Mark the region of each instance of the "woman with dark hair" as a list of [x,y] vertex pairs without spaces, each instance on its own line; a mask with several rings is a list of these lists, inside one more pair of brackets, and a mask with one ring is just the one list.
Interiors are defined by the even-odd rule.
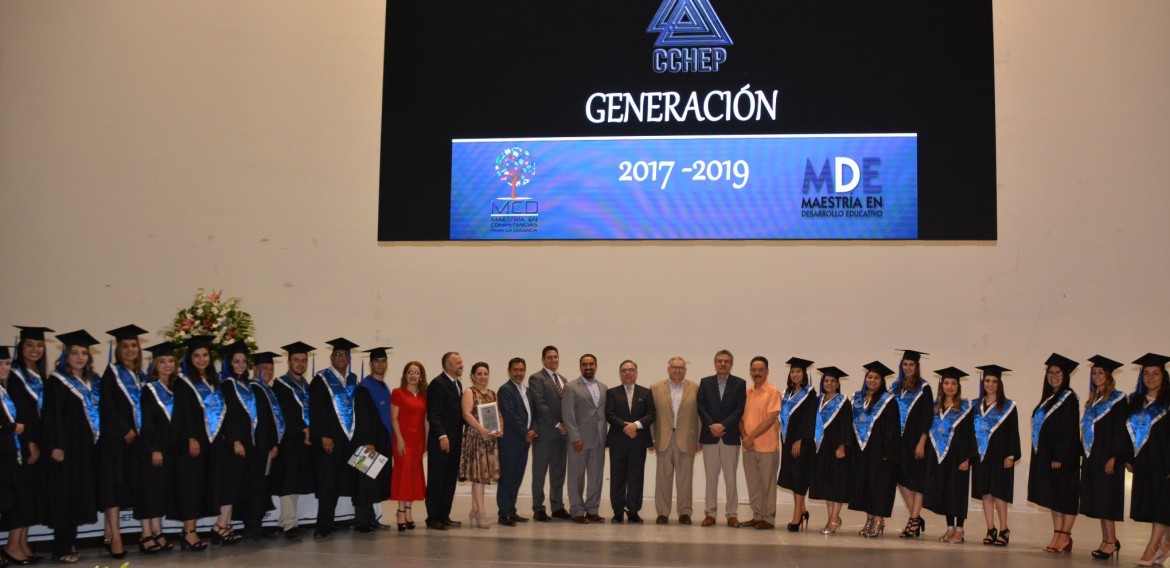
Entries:
[[781,463],[778,476],[778,485],[793,492],[795,504],[792,520],[787,526],[789,532],[795,532],[807,527],[809,516],[805,501],[815,465],[816,454],[814,441],[817,415],[816,392],[809,383],[807,370],[814,362],[793,356],[786,362],[790,366],[786,388],[783,393],[779,418],[782,447],[780,453]]
[[[0,346],[0,519],[14,506],[13,495],[16,489],[14,482],[15,471],[19,463],[18,436],[24,432],[24,425],[16,421],[17,409],[6,389],[11,373],[12,358],[8,346]],[[8,566],[8,559],[0,555],[0,568]]]
[[1132,472],[1130,518],[1139,522],[1152,523],[1151,535],[1141,557],[1135,564],[1142,566],[1160,565],[1170,553],[1170,495],[1167,487],[1170,474],[1170,462],[1167,458],[1167,448],[1170,443],[1170,420],[1165,420],[1170,404],[1170,390],[1168,386],[1166,365],[1170,357],[1149,353],[1133,362],[1142,368],[1136,391],[1129,398],[1129,414],[1125,425],[1128,435],[1125,456],[1126,467]]
[[[1014,501],[1014,466],[1021,454],[1016,406],[1012,400],[1007,399],[1002,381],[1002,374],[1011,370],[993,364],[977,367],[983,374],[980,383],[980,391],[974,418],[974,426],[979,459],[972,471],[971,482],[971,497],[982,501],[987,528],[987,533],[983,540],[984,545],[1007,546],[1010,542],[1010,530],[1007,524],[1008,505]],[[997,529],[994,518],[998,515],[1001,529]]]
[[1122,364],[1102,356],[1096,355],[1088,360],[1092,363],[1090,387],[1080,427],[1084,456],[1081,469],[1080,490],[1080,513],[1100,520],[1102,535],[1101,545],[1091,553],[1096,559],[1110,559],[1120,548],[1116,533],[1116,522],[1123,520],[1124,496],[1124,477],[1118,457],[1124,455],[1123,440],[1128,407],[1124,403],[1125,395],[1116,388],[1113,374]]
[[42,557],[33,555],[28,539],[28,527],[43,522],[45,509],[44,466],[46,460],[42,459],[43,435],[42,409],[44,398],[44,379],[47,375],[46,368],[44,333],[54,331],[47,327],[19,326],[19,341],[16,347],[9,377],[5,386],[15,409],[15,422],[23,425],[23,431],[17,438],[20,461],[14,472],[14,484],[19,489],[13,496],[13,506],[0,519],[0,527],[8,531],[8,541],[0,554],[13,565],[24,565],[40,561]]
[[934,407],[931,426],[928,432],[924,508],[946,517],[947,530],[938,540],[943,543],[958,544],[965,542],[965,530],[964,525],[968,512],[970,470],[971,464],[978,456],[975,439],[973,423],[972,403],[962,399],[961,379],[968,374],[954,367],[949,367],[935,372],[940,375],[938,399]]
[[140,402],[141,416],[137,470],[138,491],[133,514],[141,523],[142,531],[138,549],[146,555],[174,548],[162,535],[162,518],[168,511],[174,491],[171,458],[167,455],[173,436],[171,422],[174,409],[174,398],[173,391],[178,375],[174,344],[168,341],[146,348],[152,354],[148,381],[143,386]]
[[920,516],[923,503],[926,474],[926,447],[927,435],[933,415],[932,406],[934,399],[931,388],[921,376],[920,363],[921,356],[927,353],[906,349],[900,362],[898,377],[890,388],[898,404],[900,423],[900,438],[897,474],[897,484],[910,518],[899,536],[903,538],[919,537],[925,529],[925,522]]
[[112,558],[123,558],[126,553],[121,533],[121,509],[134,509],[137,483],[139,421],[142,386],[147,381],[138,337],[147,331],[133,324],[106,332],[115,338],[114,359],[102,375],[101,405],[101,434],[99,442],[99,462],[98,507],[104,514],[104,545]]
[[501,430],[489,431],[480,421],[479,406],[497,402],[497,394],[487,386],[490,380],[488,363],[478,362],[471,367],[472,386],[464,390],[462,397],[462,412],[465,424],[458,480],[472,482],[472,507],[470,513],[470,525],[480,528],[490,528],[490,523],[484,504],[485,485],[498,483],[500,473],[498,441],[503,435],[501,422]]
[[1041,400],[1032,413],[1032,454],[1029,468],[1028,501],[1051,510],[1053,525],[1053,538],[1043,550],[1052,553],[1066,553],[1072,550],[1071,532],[1079,506],[1079,474],[1081,450],[1079,439],[1079,399],[1070,387],[1070,375],[1079,363],[1053,352],[1046,362],[1046,374]]
[[853,415],[851,403],[841,392],[840,381],[848,375],[835,366],[817,368],[822,374],[820,385],[820,395],[817,399],[814,430],[815,458],[814,466],[815,473],[812,477],[809,488],[809,498],[825,500],[827,509],[826,525],[820,532],[826,535],[836,534],[842,523],[840,515],[843,504],[847,502],[850,484],[849,471],[858,444],[853,431]]
[[222,426],[224,414],[223,397],[216,388],[219,384],[211,357],[209,336],[194,336],[187,341],[187,351],[183,362],[184,372],[174,384],[174,404],[171,424],[173,436],[169,455],[173,473],[175,490],[171,504],[171,512],[166,516],[183,522],[180,545],[183,550],[200,551],[207,549],[207,543],[200,538],[196,530],[196,522],[199,518],[215,514],[208,506],[207,490],[208,476],[208,454],[211,448],[209,434],[217,433]]
[[93,371],[89,347],[100,343],[83,329],[56,336],[63,346],[63,358],[56,370],[45,383],[45,399],[43,408],[45,445],[50,457],[46,472],[49,501],[47,525],[54,530],[53,557],[59,562],[72,564],[80,560],[75,546],[78,526],[96,522],[98,473],[97,446],[101,434],[100,397],[100,379]]
[[391,403],[392,430],[394,437],[393,455],[394,467],[391,473],[391,499],[399,502],[396,519],[397,529],[401,531],[416,528],[411,515],[412,502],[425,499],[426,488],[422,461],[426,450],[426,439],[428,424],[426,418],[426,394],[427,382],[425,369],[420,362],[411,361],[404,366],[399,387],[392,392]]
[[867,524],[858,532],[863,537],[874,538],[884,534],[885,518],[891,514],[896,492],[895,479],[897,471],[899,428],[899,410],[894,396],[888,392],[885,377],[895,373],[877,360],[864,366],[867,371],[863,388],[855,394],[852,402],[853,414],[853,424],[860,455],[854,460],[850,478],[852,486],[849,498],[849,509],[867,512]]
[[[221,394],[224,405],[223,425],[210,437],[212,441],[209,459],[208,497],[210,509],[218,514],[210,538],[212,545],[233,545],[242,540],[242,535],[232,529],[233,507],[244,501],[249,491],[247,473],[250,459],[256,458],[254,439],[258,417],[256,399],[249,385],[247,346],[241,341],[223,347],[220,351],[223,368],[220,383],[217,389]],[[251,488],[267,493],[267,486]]]

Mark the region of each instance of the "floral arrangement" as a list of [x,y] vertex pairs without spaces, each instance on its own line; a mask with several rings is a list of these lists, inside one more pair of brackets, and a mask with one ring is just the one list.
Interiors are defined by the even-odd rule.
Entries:
[[[165,338],[180,345],[194,336],[210,336],[216,345],[224,345],[243,339],[250,352],[255,352],[257,348],[254,332],[254,322],[252,316],[239,308],[241,300],[235,296],[224,298],[221,290],[213,290],[209,293],[203,289],[199,289],[191,306],[180,310],[175,316],[171,328],[162,332]],[[218,357],[217,350],[212,348],[213,359]]]

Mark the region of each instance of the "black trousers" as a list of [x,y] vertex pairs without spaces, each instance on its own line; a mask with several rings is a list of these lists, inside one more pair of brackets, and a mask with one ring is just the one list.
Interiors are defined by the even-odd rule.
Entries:
[[497,504],[500,516],[517,515],[516,503],[518,494],[527,466],[530,444],[521,439],[519,440],[501,440],[499,444],[500,462],[500,476],[499,489],[497,493]]
[[645,464],[647,457],[647,452],[646,448],[623,449],[610,447],[610,478],[611,482],[610,495],[611,504],[616,515],[624,510],[631,514],[639,513],[642,505]]
[[72,553],[77,539],[77,533],[78,527],[75,525],[52,527],[54,532],[54,538],[52,546],[52,554],[55,559]]
[[437,448],[428,448],[427,457],[428,476],[425,501],[428,515],[426,521],[428,525],[437,522],[444,522],[449,519],[458,478],[462,441],[461,437],[457,440],[450,439],[449,452],[444,452]]

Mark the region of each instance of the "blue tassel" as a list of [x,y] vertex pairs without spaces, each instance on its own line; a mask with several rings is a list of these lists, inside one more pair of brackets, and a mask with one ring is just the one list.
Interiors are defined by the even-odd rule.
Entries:
[[364,378],[365,377],[364,368],[364,359],[361,364],[361,372],[359,376],[360,378]]
[[316,375],[315,366],[315,352],[312,357],[312,365],[311,376],[315,376]]
[[107,363],[107,368],[112,364],[113,356],[114,349],[116,348],[116,340],[113,342],[111,342],[111,347],[108,352]]

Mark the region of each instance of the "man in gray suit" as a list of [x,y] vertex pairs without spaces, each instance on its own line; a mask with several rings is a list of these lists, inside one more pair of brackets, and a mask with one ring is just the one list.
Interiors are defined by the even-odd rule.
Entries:
[[[562,397],[562,416],[567,432],[568,443],[573,447],[568,451],[567,464],[568,488],[571,509],[572,521],[581,524],[605,521],[598,514],[602,491],[607,427],[604,409],[606,386],[596,379],[597,359],[592,354],[584,354],[579,361],[581,376],[564,389]],[[588,491],[586,492],[586,476],[588,476]]]
[[[556,347],[549,345],[542,350],[543,369],[529,376],[529,389],[535,401],[535,412],[539,419],[537,423],[537,436],[532,445],[532,498],[534,519],[539,522],[550,522],[553,518],[568,520],[572,517],[565,509],[563,500],[567,453],[566,428],[562,421],[562,393],[567,385],[567,380],[557,372],[559,365],[559,352]],[[546,511],[544,489],[546,475],[549,482],[549,502],[552,516]]]

